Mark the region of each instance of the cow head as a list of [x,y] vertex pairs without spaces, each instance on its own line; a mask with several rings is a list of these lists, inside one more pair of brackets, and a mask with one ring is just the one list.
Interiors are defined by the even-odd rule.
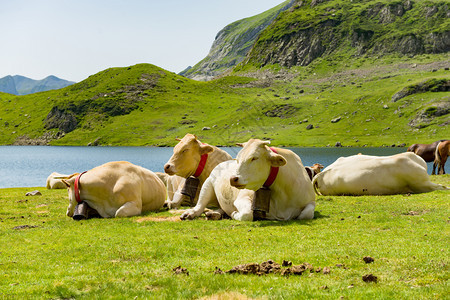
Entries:
[[236,174],[230,177],[230,184],[235,187],[240,189],[244,188],[256,191],[262,186],[267,179],[270,173],[271,167],[279,167],[285,165],[286,161],[284,157],[274,152],[267,146],[271,142],[267,141],[263,141],[256,139],[251,139],[246,143],[237,145],[243,146],[243,148],[238,154],[236,159],[237,165]]
[[75,173],[71,175],[70,175],[66,178],[60,180],[66,185],[68,191],[69,203],[66,214],[69,218],[73,216],[76,205],[78,204],[75,197],[74,188],[74,183],[76,178],[79,174],[80,173]]
[[321,171],[324,167],[323,165],[319,163],[315,163],[311,168],[314,172],[314,175],[316,175],[321,172]]
[[412,144],[411,146],[407,148],[407,152],[415,152],[418,146],[418,144]]
[[177,175],[186,178],[194,174],[199,164],[202,155],[210,153],[214,151],[214,148],[211,146],[200,142],[195,135],[190,134],[186,134],[179,142],[174,148],[173,154],[167,163],[165,164],[164,169],[165,173],[172,175]]

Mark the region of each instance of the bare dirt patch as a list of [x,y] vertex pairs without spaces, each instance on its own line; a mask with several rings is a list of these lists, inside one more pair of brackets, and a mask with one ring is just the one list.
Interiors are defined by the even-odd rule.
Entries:
[[143,217],[136,220],[136,222],[140,223],[145,222],[151,221],[154,222],[180,222],[181,220],[179,216],[177,215],[175,216],[161,216],[153,217],[155,216],[149,217]]
[[412,216],[422,215],[430,211],[426,210],[422,210],[424,211],[410,211],[406,213],[403,213],[403,215],[407,215]]
[[21,226],[17,226],[12,229],[18,230],[29,229],[33,228],[37,228],[39,226],[33,225],[19,225]]
[[178,266],[172,269],[172,270],[176,275],[180,274],[184,274],[188,276],[189,276],[189,271],[187,269],[180,266]]
[[245,295],[235,292],[224,292],[226,293],[222,293],[199,298],[199,300],[244,300],[253,299],[255,298],[250,298]]

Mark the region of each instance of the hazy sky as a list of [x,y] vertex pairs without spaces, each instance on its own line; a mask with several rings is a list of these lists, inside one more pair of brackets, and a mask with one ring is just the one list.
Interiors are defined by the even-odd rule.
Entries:
[[110,67],[123,67],[140,63],[150,63],[170,71],[178,73],[190,65],[194,65],[207,55],[217,33],[225,26],[240,19],[256,15],[280,4],[284,0],[0,0],[0,78],[9,75],[21,75],[35,79],[42,79],[50,74],[67,80],[80,81],[95,73]]

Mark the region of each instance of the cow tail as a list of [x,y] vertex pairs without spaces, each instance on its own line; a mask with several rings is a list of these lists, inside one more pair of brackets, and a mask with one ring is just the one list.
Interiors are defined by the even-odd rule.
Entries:
[[323,196],[320,191],[319,189],[317,180],[319,176],[322,176],[320,175],[324,173],[322,172],[320,173],[315,176],[314,177],[312,182],[314,189],[315,193],[320,196]]
[[442,142],[439,142],[437,146],[436,145],[435,156],[434,164],[439,168],[439,166],[441,163],[441,158],[439,154],[439,147]]

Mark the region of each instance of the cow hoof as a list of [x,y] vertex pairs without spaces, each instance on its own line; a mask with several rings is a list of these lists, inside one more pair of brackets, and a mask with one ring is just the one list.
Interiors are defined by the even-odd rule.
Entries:
[[207,211],[209,212],[205,212],[205,217],[206,215],[207,220],[218,220],[222,219],[222,214],[218,212],[212,211]]
[[181,220],[190,220],[194,219],[194,213],[189,211],[187,211],[183,213],[180,217]]

